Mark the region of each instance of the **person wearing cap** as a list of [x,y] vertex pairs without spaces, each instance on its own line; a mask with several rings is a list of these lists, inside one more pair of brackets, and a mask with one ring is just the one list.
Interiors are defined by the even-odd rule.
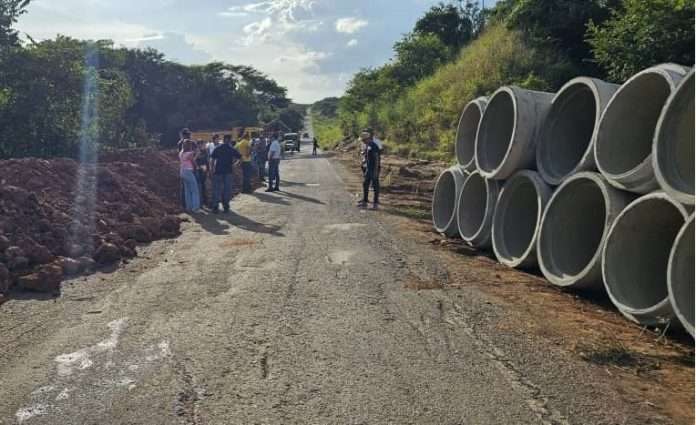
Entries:
[[371,128],[367,128],[362,132],[360,137],[364,145],[363,152],[362,166],[363,172],[363,199],[359,202],[358,207],[365,208],[368,204],[369,189],[371,185],[374,191],[373,208],[377,210],[379,203],[379,191],[380,189],[379,176],[381,169],[381,156],[382,148],[381,143],[374,136],[374,132]]
[[211,156],[212,169],[213,175],[213,202],[211,208],[214,213],[219,213],[219,206],[221,202],[225,213],[230,212],[230,202],[232,194],[232,189],[234,165],[236,161],[241,159],[241,155],[234,147],[234,142],[231,135],[224,135],[224,143],[215,148]]

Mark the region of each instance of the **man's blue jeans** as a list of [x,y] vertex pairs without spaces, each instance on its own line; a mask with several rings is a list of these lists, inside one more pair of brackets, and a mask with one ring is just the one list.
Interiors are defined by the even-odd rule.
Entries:
[[233,178],[232,174],[215,174],[213,177],[213,196],[212,209],[217,210],[221,201],[224,211],[229,211],[232,191],[232,186]]
[[280,178],[279,169],[280,159],[273,159],[269,161],[269,170],[268,185],[268,189],[272,189],[279,190],[279,184]]

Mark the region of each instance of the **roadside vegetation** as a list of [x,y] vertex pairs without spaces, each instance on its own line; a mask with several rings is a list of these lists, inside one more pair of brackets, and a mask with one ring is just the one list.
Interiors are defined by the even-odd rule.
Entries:
[[[0,126],[4,134],[0,141],[0,159],[28,156],[76,156],[81,135],[89,131],[95,134],[100,148],[106,150],[154,145],[172,146],[176,143],[179,131],[184,125],[196,129],[223,129],[240,126],[253,126],[279,118],[292,128],[299,130],[302,125],[304,108],[290,103],[285,88],[252,67],[217,63],[200,66],[185,66],[168,60],[160,53],[152,49],[139,50],[116,47],[110,40],[84,41],[62,36],[38,42],[29,38],[23,43],[13,25],[25,12],[30,0],[0,0]],[[93,101],[99,106],[95,128],[83,128],[82,104]]]
[[331,145],[343,139],[356,137],[360,129],[369,126],[375,128],[392,153],[411,158],[449,160],[453,158],[453,142],[459,116],[465,104],[476,97],[489,94],[502,85],[514,84],[531,89],[553,91],[575,76],[587,75],[619,83],[645,67],[662,62],[675,62],[691,66],[694,61],[694,2],[682,0],[502,0],[491,10],[481,11],[471,2],[459,1],[435,5],[417,22],[412,32],[396,43],[392,60],[380,67],[363,69],[353,77],[345,94],[337,103],[337,108],[315,112],[315,126],[321,129],[322,144]]

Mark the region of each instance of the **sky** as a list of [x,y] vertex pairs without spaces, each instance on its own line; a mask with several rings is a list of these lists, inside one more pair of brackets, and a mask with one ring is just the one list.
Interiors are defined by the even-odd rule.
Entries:
[[20,18],[16,28],[37,40],[52,38],[59,34],[85,39],[112,39],[116,44],[131,47],[152,47],[161,51],[170,59],[187,64],[201,64],[216,60],[238,65],[251,65],[273,78],[288,90],[289,97],[299,103],[311,103],[325,97],[341,95],[352,75],[361,68],[384,64],[392,55],[392,46],[402,35],[410,31],[419,17],[438,0],[32,0],[26,14]]

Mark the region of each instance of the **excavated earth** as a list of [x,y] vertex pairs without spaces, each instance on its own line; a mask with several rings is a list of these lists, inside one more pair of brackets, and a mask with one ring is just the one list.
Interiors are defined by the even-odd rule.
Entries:
[[31,158],[0,161],[0,304],[17,292],[28,291],[58,293],[61,280],[67,276],[91,272],[100,267],[113,265],[136,255],[136,245],[179,235],[180,219],[177,215],[180,211],[178,168],[175,151],[133,150],[103,155],[96,167],[81,167],[75,160],[62,158],[48,160]]

